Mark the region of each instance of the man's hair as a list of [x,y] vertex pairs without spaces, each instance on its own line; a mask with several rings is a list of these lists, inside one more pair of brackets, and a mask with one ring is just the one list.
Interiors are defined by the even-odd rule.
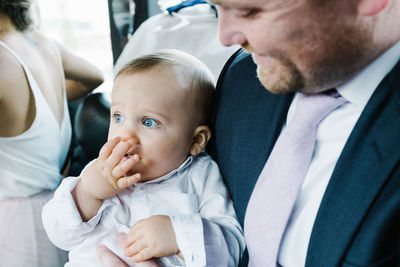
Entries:
[[31,17],[30,19],[29,9],[31,5],[31,0],[0,0],[0,13],[2,13],[8,16],[17,29],[17,30],[22,31],[28,28],[31,23]]
[[115,77],[116,78],[122,75],[133,74],[148,71],[169,71],[177,81],[181,88],[187,89],[193,104],[197,111],[200,112],[200,124],[210,125],[211,114],[212,110],[213,98],[215,90],[215,82],[213,74],[204,63],[189,54],[173,49],[162,49],[146,55],[133,59],[126,64],[119,71]]

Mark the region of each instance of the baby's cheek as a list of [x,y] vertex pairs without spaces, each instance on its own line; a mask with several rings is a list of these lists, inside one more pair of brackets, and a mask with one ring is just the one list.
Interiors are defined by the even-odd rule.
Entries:
[[136,173],[140,173],[142,177],[141,182],[149,181],[159,177],[154,177],[155,174],[156,176],[157,170],[157,165],[155,161],[148,158],[141,158],[141,159],[138,163],[131,171],[135,172]]
[[139,166],[142,168],[140,168],[142,175],[147,181],[156,179],[166,174],[180,166],[171,165],[171,163],[168,158],[167,156],[165,159],[158,160],[152,159],[147,159],[143,161],[143,165]]

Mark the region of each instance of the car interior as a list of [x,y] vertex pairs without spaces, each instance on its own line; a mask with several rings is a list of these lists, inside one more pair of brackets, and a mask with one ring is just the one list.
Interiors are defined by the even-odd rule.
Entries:
[[[126,61],[131,58],[139,56],[138,51],[142,54],[158,48],[177,48],[196,56],[202,60],[211,68],[221,69],[230,56],[236,51],[239,47],[222,47],[217,40],[217,13],[215,7],[202,0],[194,0],[180,1],[175,5],[171,5],[175,1],[158,1],[159,7],[154,7],[156,1],[146,0],[108,0],[110,29],[114,65],[118,61]],[[70,167],[67,176],[78,176],[86,164],[97,157],[100,149],[106,141],[108,132],[110,103],[111,97],[109,92],[94,92],[83,98],[69,103],[70,114],[73,131],[70,153]],[[154,36],[144,42],[134,42],[136,32],[143,23],[142,31],[150,32],[159,25],[155,23],[175,23],[182,25],[182,21],[194,19],[173,33],[169,28],[167,37],[163,36],[162,39],[178,40],[173,42],[167,40],[160,44],[160,40],[154,39],[159,33],[154,30]],[[198,23],[196,16],[201,18],[203,13],[190,12],[189,8],[196,6],[203,12],[207,8],[214,19],[206,28],[197,28]],[[184,46],[177,36],[187,34],[188,30],[194,34],[203,33],[204,38],[200,41],[201,45],[197,47],[192,44]],[[187,9],[190,16],[174,18],[178,12],[182,12]],[[202,55],[203,50],[206,51],[212,50],[212,54]],[[202,49],[201,46],[213,46],[206,49]],[[157,9],[165,10],[162,14]],[[130,39],[132,44],[126,45]],[[122,59],[121,52],[124,58]]]

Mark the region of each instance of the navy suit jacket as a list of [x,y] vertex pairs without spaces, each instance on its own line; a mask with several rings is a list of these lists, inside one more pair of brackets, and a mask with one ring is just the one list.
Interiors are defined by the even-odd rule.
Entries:
[[[394,69],[384,78],[370,99],[355,126],[339,158],[319,208],[310,239],[306,260],[306,266],[400,266],[400,61]],[[248,53],[241,50],[232,56],[225,66],[218,81],[216,101],[214,108],[213,137],[208,147],[209,152],[219,164],[223,176],[230,191],[239,220],[242,226],[248,201],[260,173],[270,153],[284,123],[293,94],[274,95],[268,92],[259,82],[256,76],[256,66]],[[239,266],[247,266],[247,254],[246,252]]]

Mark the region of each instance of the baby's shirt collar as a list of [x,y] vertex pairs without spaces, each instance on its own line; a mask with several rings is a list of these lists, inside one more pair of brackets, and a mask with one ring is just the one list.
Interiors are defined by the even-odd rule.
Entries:
[[149,181],[143,182],[138,182],[135,184],[149,184],[158,183],[162,181],[166,180],[170,178],[174,175],[176,174],[180,176],[183,175],[184,172],[187,167],[190,166],[193,160],[194,156],[189,156],[179,167],[160,177]]

